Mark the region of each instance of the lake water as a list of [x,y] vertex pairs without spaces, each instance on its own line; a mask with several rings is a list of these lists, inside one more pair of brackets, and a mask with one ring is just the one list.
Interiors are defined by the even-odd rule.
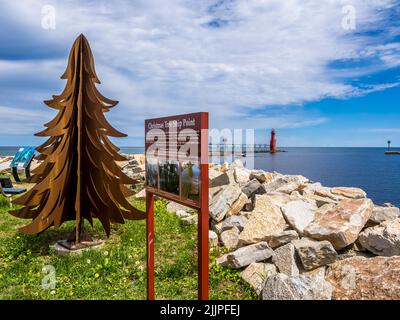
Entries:
[[289,152],[270,154],[255,154],[254,167],[270,171],[275,171],[286,174],[301,174],[314,181],[330,187],[339,186],[359,187],[366,191],[368,195],[375,203],[379,204],[387,202],[400,206],[400,155],[384,155],[385,148],[283,148]]
[[[316,182],[321,182],[323,185],[332,187],[339,186],[359,187],[366,191],[368,195],[375,203],[379,204],[387,202],[400,206],[400,155],[384,155],[385,148],[283,148],[288,152],[281,152],[274,154],[255,154],[254,167],[268,171],[275,171],[286,174],[301,174]],[[122,147],[120,152],[127,153],[144,153],[144,147]],[[19,147],[0,147],[0,155],[14,155]],[[242,159],[246,162],[246,157]]]

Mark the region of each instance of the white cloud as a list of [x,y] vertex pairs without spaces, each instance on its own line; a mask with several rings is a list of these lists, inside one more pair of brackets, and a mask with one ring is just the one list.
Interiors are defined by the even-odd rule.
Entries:
[[34,60],[36,61],[24,60],[21,61],[17,60],[0,60],[0,66],[1,78],[6,78],[22,76],[26,76],[27,74],[31,74],[36,75],[54,73],[66,67],[65,61],[61,60]]
[[8,135],[13,134],[17,135],[30,134],[40,131],[45,128],[41,128],[43,122],[48,122],[53,115],[54,118],[55,114],[45,110],[37,111],[39,110],[31,110],[20,108],[4,106],[0,106],[0,134]]
[[[61,47],[71,43],[80,32],[86,34],[92,46],[99,76],[103,83],[99,90],[111,98],[120,100],[120,105],[108,115],[115,125],[131,135],[142,135],[143,118],[176,113],[199,111],[211,111],[212,125],[220,127],[295,127],[317,125],[328,120],[316,114],[309,116],[302,112],[293,111],[279,116],[268,112],[270,106],[300,104],[329,97],[345,98],[383,89],[398,84],[379,84],[374,87],[362,88],[348,84],[348,76],[362,75],[400,65],[400,44],[386,41],[385,36],[374,37],[365,33],[385,25],[386,11],[399,3],[394,0],[354,0],[350,1],[316,0],[181,1],[177,0],[129,1],[71,1],[52,0],[40,1],[4,1],[3,6],[18,24],[26,27],[39,44],[43,38]],[[58,60],[44,60],[38,63],[34,62],[0,62],[0,81],[14,72],[34,80],[37,75],[31,71],[40,71],[40,77],[50,76],[55,82],[66,66]],[[55,5],[57,14],[57,29],[49,31],[40,28],[41,6],[47,4]],[[331,70],[328,65],[337,60],[376,59],[374,66],[368,65],[352,70]],[[356,9],[357,29],[353,31],[342,29],[342,6],[352,4]],[[393,36],[400,33],[398,29],[390,28],[387,35]],[[49,92],[45,99],[58,92]],[[262,115],[249,116],[250,112]],[[219,24],[220,28],[209,27]]]

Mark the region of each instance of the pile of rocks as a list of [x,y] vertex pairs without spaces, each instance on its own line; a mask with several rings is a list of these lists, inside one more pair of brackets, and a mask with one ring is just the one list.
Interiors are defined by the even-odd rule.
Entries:
[[6,156],[2,156],[4,157],[0,157],[0,174],[8,172],[10,172],[11,168],[10,169],[10,164],[13,158],[14,157]]
[[[328,188],[299,175],[283,175],[279,173],[245,169],[240,159],[229,165],[211,165],[209,170],[210,184],[210,244],[224,246],[230,251],[218,259],[218,263],[230,268],[243,269],[241,276],[264,299],[400,299],[400,210],[390,204],[374,205],[362,189],[344,187]],[[174,212],[188,222],[196,223],[196,215],[187,208],[170,202],[167,209]]]
[[10,161],[14,158],[11,156],[0,156],[0,163],[7,162],[5,161]]
[[126,175],[135,180],[139,183],[144,183],[145,179],[145,158],[143,154],[121,154],[128,160],[124,161],[118,162],[119,166],[123,169],[122,170]]
[[[2,156],[4,157],[0,157],[0,174],[10,174],[12,171],[10,165],[14,157],[12,156]],[[31,172],[33,170],[40,165],[42,161],[41,161],[34,159],[33,159],[31,163],[30,168]],[[24,170],[20,168],[19,168],[19,170]]]

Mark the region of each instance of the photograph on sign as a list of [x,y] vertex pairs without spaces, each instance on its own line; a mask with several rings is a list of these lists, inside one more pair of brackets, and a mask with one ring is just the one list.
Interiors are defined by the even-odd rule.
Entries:
[[151,158],[147,159],[146,160],[146,177],[147,185],[151,187],[158,188],[158,163],[157,159]]
[[190,161],[182,163],[181,176],[182,180],[181,191],[181,195],[183,198],[190,199],[195,201],[199,201],[199,197],[200,193],[199,194],[200,171],[199,164]]
[[161,191],[163,191],[174,194],[180,196],[179,187],[180,183],[179,166],[179,162],[174,160],[172,161],[159,161],[159,180],[160,182],[159,187]]

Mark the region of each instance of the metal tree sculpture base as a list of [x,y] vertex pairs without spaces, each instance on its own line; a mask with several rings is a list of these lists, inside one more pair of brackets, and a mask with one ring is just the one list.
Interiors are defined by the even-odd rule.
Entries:
[[77,244],[68,240],[60,240],[55,243],[54,248],[56,253],[61,254],[78,254],[88,250],[100,248],[104,243],[104,241],[100,240],[95,240],[91,242],[82,242]]
[[100,240],[94,239],[82,228],[79,236],[79,241],[76,241],[76,227],[67,240],[60,240],[56,242],[55,247],[56,252],[65,254],[70,253],[76,253],[84,251],[89,249],[96,248],[104,244],[104,241]]

